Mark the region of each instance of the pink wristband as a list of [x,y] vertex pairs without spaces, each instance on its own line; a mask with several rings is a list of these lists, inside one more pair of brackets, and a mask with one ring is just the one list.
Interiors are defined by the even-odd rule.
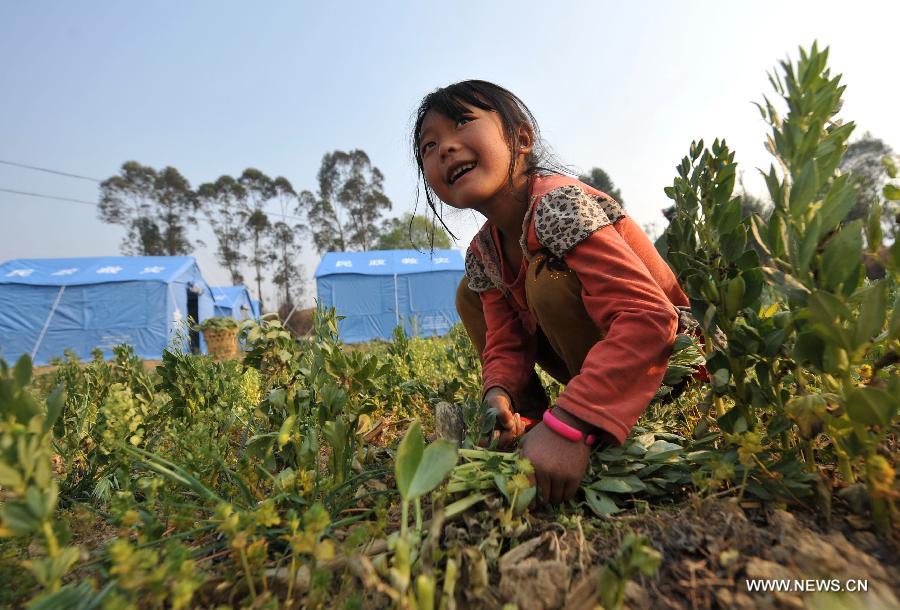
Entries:
[[553,415],[549,408],[543,413],[543,423],[556,433],[568,440],[574,442],[580,442],[583,440],[586,445],[592,446],[597,438],[595,434],[586,434],[565,423]]

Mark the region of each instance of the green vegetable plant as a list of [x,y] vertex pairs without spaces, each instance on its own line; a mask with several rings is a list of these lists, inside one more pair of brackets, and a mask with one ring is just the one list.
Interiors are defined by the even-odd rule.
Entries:
[[0,486],[3,492],[3,500],[0,506],[0,537],[29,536],[41,541],[43,555],[23,561],[23,567],[30,571],[44,591],[34,602],[41,603],[41,597],[62,596],[80,597],[80,592],[70,585],[62,592],[62,580],[79,559],[80,553],[78,546],[67,546],[65,542],[69,536],[66,526],[55,519],[59,487],[53,473],[52,431],[63,410],[66,396],[63,387],[59,386],[51,393],[44,406],[35,399],[28,387],[32,378],[32,364],[28,355],[21,357],[12,370],[0,359]]
[[238,330],[239,324],[237,320],[229,317],[217,317],[219,316],[207,318],[195,326],[196,330],[202,331],[213,330]]
[[627,532],[614,559],[603,567],[598,584],[602,606],[606,610],[619,610],[623,607],[626,585],[635,575],[653,576],[658,570],[662,560],[662,553],[653,548],[648,537]]
[[[742,214],[739,198],[732,195],[735,179],[734,153],[717,140],[709,150],[696,142],[678,168],[679,175],[666,193],[676,201],[676,217],[667,231],[669,260],[684,285],[704,335],[707,367],[711,377],[710,400],[718,423],[731,447],[729,465],[742,488],[764,498],[801,495],[817,477],[818,440],[823,431],[830,440],[827,459],[836,461],[846,485],[862,475],[868,485],[873,514],[880,528],[887,527],[889,514],[896,514],[893,470],[879,467],[878,450],[900,406],[900,381],[890,355],[897,353],[898,316],[896,302],[890,314],[891,294],[896,294],[899,244],[891,246],[886,278],[868,282],[864,272],[863,222],[845,222],[857,195],[849,176],[837,171],[853,126],[836,118],[844,86],[827,69],[827,53],[814,46],[795,64],[787,61],[769,79],[788,111],[783,118],[768,97],[758,108],[772,129],[766,145],[777,161],[764,176],[774,208],[768,219]],[[875,206],[866,227],[869,255],[881,245],[879,209]],[[764,258],[747,246],[751,235]],[[807,476],[797,470],[798,459],[807,463]],[[720,459],[712,469],[725,473]]]
[[[900,243],[894,242],[886,263],[887,277],[873,281],[865,279],[863,234],[866,233],[870,254],[881,248],[880,206],[874,205],[867,223],[845,220],[857,197],[850,176],[837,170],[854,124],[837,119],[844,87],[827,67],[828,50],[819,51],[815,43],[809,52],[801,50],[799,63],[781,62],[783,74],[771,77],[773,86],[788,108],[783,119],[769,102],[759,110],[772,129],[767,145],[781,168],[780,174],[773,165],[764,177],[775,208],[767,225],[755,218],[754,233],[773,261],[764,271],[790,307],[789,327],[795,334],[793,355],[798,393],[785,407],[803,437],[805,455],[811,469],[815,468],[816,432],[821,429],[831,439],[833,451],[845,483],[849,484],[861,477],[867,485],[874,519],[880,529],[888,529],[891,516],[897,519],[893,471],[878,454],[878,448],[898,414],[900,403],[900,376],[875,357],[900,353],[900,310],[895,299],[892,314],[889,300],[900,279]],[[879,362],[867,380],[860,375],[861,368]]]

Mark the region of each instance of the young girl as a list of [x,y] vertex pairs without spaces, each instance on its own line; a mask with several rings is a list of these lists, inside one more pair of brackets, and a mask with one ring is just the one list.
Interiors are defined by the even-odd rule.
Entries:
[[[577,180],[546,168],[537,123],[523,102],[508,90],[486,81],[463,81],[429,93],[420,104],[413,133],[415,156],[427,201],[437,216],[433,195],[454,208],[476,210],[488,218],[466,253],[466,275],[457,290],[457,308],[465,327],[483,362],[483,396],[497,412],[500,446],[508,446],[520,436],[519,450],[534,465],[536,482],[543,497],[553,503],[573,499],[583,477],[592,447],[599,442],[621,444],[662,383],[679,321],[677,306],[688,306],[688,299],[645,234],[611,197]],[[566,387],[552,407],[535,371],[536,363]]]

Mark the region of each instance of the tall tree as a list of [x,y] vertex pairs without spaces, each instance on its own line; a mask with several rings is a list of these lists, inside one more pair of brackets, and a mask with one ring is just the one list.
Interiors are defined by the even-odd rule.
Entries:
[[443,228],[436,225],[425,217],[407,212],[402,218],[388,218],[382,224],[381,233],[375,246],[374,250],[405,249],[412,249],[423,250],[433,248],[450,248],[451,244],[449,236]]
[[132,160],[122,165],[119,175],[113,176],[101,183],[98,215],[103,222],[125,226],[127,232],[121,246],[122,252],[129,255],[185,255],[191,252],[193,245],[187,235],[188,226],[197,224],[196,215],[198,203],[188,181],[174,167],[165,167],[161,172]]
[[273,281],[280,289],[279,298],[279,307],[286,305],[293,307],[294,303],[304,295],[303,278],[304,268],[299,262],[299,258],[302,252],[302,244],[298,238],[299,234],[297,227],[283,221],[279,221],[274,224],[270,234],[271,246],[277,257],[275,263]]
[[[853,176],[857,191],[857,200],[845,222],[867,217],[873,202],[882,199],[882,188],[890,180],[882,161],[885,156],[894,157],[892,148],[880,139],[867,132],[859,139],[850,143],[840,165],[841,172],[850,172]],[[897,237],[897,225],[894,220],[899,210],[895,202],[888,201],[882,208],[882,223],[891,239]]]
[[384,211],[392,209],[390,200],[383,192],[383,175],[380,170],[372,165],[367,154],[361,150],[346,152],[338,150],[324,155],[318,175],[319,188],[316,194],[306,191],[300,193],[298,210],[305,213],[309,221],[308,229],[318,252],[355,250],[362,251],[371,249],[377,241],[379,233],[377,222]]
[[624,201],[620,192],[606,172],[597,166],[591,169],[589,174],[578,176],[579,180],[609,195],[624,207]]
[[257,295],[262,308],[264,301],[261,285],[263,270],[273,262],[275,257],[267,248],[267,239],[272,227],[266,209],[267,205],[277,194],[274,181],[259,170],[252,168],[247,168],[237,181],[246,189],[247,194],[244,207],[246,215],[246,226],[250,234],[251,253],[249,259],[251,264],[255,271],[255,279],[257,286]]
[[275,256],[275,272],[272,280],[280,288],[279,305],[293,307],[295,298],[299,299],[303,293],[303,268],[298,261],[302,251],[302,244],[298,237],[302,228],[299,224],[290,224],[288,214],[296,205],[297,195],[290,182],[285,177],[279,177],[274,180],[275,196],[280,205],[282,219],[274,224],[270,233],[270,247]]
[[222,175],[213,183],[204,183],[198,187],[197,192],[200,205],[217,240],[216,256],[218,262],[230,273],[232,284],[237,285],[244,282],[241,266],[248,258],[242,251],[248,239],[246,229],[248,216],[246,209],[247,190],[236,180],[229,175]]

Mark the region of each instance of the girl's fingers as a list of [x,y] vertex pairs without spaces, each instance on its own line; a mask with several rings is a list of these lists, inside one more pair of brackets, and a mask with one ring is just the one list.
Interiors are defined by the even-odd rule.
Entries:
[[565,489],[563,481],[559,480],[555,480],[551,478],[549,482],[550,487],[551,487],[549,496],[550,498],[550,502],[555,505],[561,503]]
[[514,444],[515,440],[517,436],[513,430],[505,430],[499,433],[499,447],[506,448]]
[[545,502],[550,502],[550,494],[551,490],[549,477],[545,474],[540,473],[536,471],[535,476],[538,488],[541,496]]
[[503,428],[512,429],[515,425],[515,419],[514,415],[511,410],[507,408],[503,408],[497,410],[496,422]]
[[569,481],[565,484],[562,501],[567,501],[572,500],[575,496],[580,486],[580,481],[574,479]]

